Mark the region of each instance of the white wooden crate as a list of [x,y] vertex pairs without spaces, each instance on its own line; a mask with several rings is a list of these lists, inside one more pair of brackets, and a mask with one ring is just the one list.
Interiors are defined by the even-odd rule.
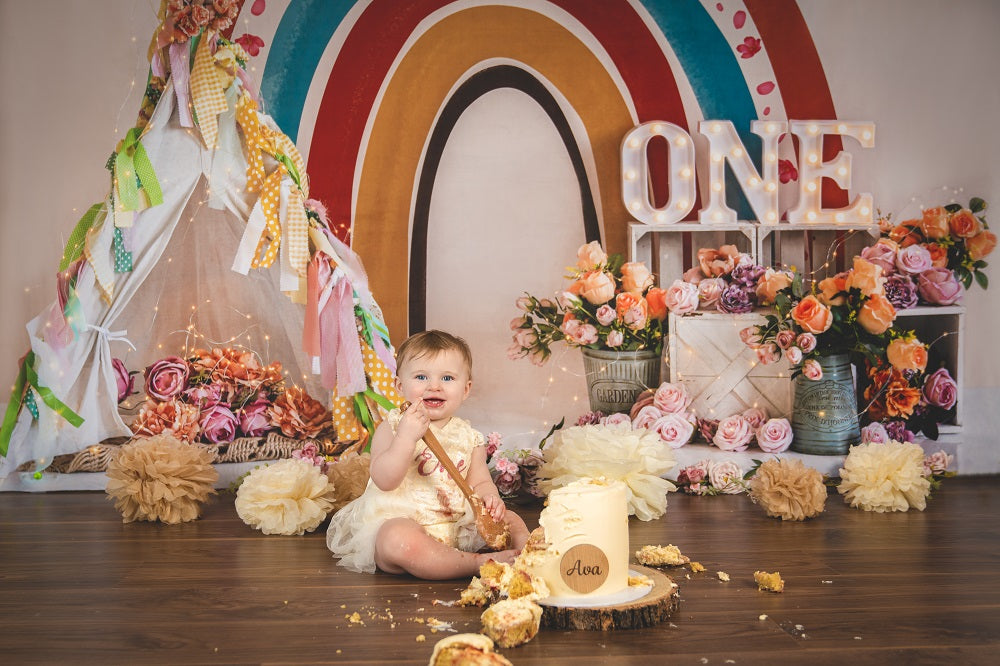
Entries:
[[738,333],[743,328],[764,322],[764,316],[758,313],[732,314],[717,312],[699,312],[686,315],[669,314],[667,352],[670,382],[683,382],[693,399],[692,408],[699,417],[719,419],[742,412],[751,407],[763,408],[773,417],[790,417],[792,404],[792,384],[788,363],[784,358],[776,364],[764,365],[759,363],[755,352],[742,343]]

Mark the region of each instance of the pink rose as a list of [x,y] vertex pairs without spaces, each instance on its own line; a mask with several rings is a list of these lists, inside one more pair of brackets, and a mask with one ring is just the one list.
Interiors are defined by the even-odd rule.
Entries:
[[806,332],[799,335],[796,340],[798,346],[805,355],[811,352],[816,348],[817,340],[814,334]]
[[890,438],[883,424],[878,422],[873,422],[861,429],[861,443],[870,443],[883,444],[888,442]]
[[502,436],[499,432],[493,431],[488,434],[485,441],[485,448],[487,459],[491,459],[499,448],[502,446]]
[[600,424],[611,426],[615,426],[628,425],[630,430],[632,427],[632,422],[628,414],[622,413],[614,413],[600,419]]
[[530,362],[537,367],[543,366],[548,360],[550,352],[549,352],[542,348],[538,348],[538,349],[531,351],[528,356]]
[[675,280],[666,291],[665,298],[665,304],[669,311],[676,314],[683,314],[693,312],[698,309],[699,299],[699,287],[691,283],[679,280]]
[[571,310],[581,305],[582,303],[581,299],[574,293],[567,291],[563,291],[556,294],[556,300],[560,307],[565,310]]
[[538,337],[534,330],[529,328],[520,328],[515,331],[513,338],[516,343],[525,349],[529,349],[535,346],[538,341]]
[[184,391],[186,402],[195,405],[201,410],[222,402],[223,385],[217,384],[199,384],[189,388]]
[[744,491],[745,487],[743,481],[743,471],[735,461],[728,460],[722,461],[714,461],[709,463],[708,472],[708,476],[712,486],[724,494],[737,494]]
[[647,405],[639,410],[632,422],[632,429],[650,428],[653,422],[663,416],[663,412],[654,405]]
[[960,301],[962,294],[962,286],[955,278],[953,272],[945,268],[931,268],[918,275],[918,291],[922,299],[933,305],[950,305]]
[[755,431],[769,419],[769,415],[766,410],[756,407],[750,407],[741,414],[748,422],[752,430]]
[[721,278],[707,278],[698,283],[698,295],[701,309],[709,309],[715,307],[727,285],[725,280]]
[[707,443],[712,443],[720,421],[716,419],[704,419],[695,417],[700,437]]
[[679,414],[672,413],[666,414],[655,420],[648,428],[658,433],[662,441],[672,448],[675,449],[682,447],[690,440],[695,428],[692,423]]
[[776,344],[770,342],[758,346],[755,350],[758,359],[761,364],[766,365],[776,362],[780,360],[781,354]]
[[494,464],[494,481],[499,492],[503,495],[513,495],[521,486],[520,470],[518,466],[515,462],[504,457],[498,457]]
[[221,404],[216,404],[202,411],[199,420],[199,424],[202,430],[202,434],[206,440],[212,443],[230,442],[235,438],[237,430],[237,418],[229,408]]
[[526,296],[518,298],[515,303],[517,309],[527,312],[531,306],[532,302],[531,298]]
[[784,418],[774,418],[768,420],[758,428],[756,434],[758,447],[766,453],[776,454],[787,450],[793,439],[793,432],[790,424],[788,420]]
[[685,411],[691,402],[691,398],[687,392],[683,384],[676,384],[668,382],[664,382],[655,391],[653,397],[653,404],[663,413],[679,413]]
[[914,244],[898,250],[896,258],[896,266],[900,271],[910,275],[917,275],[931,268],[933,264],[930,252],[922,245],[918,244]]
[[622,331],[616,330],[611,330],[606,337],[606,345],[610,348],[615,348],[621,346],[624,341],[624,335]]
[[924,460],[924,476],[928,476],[945,473],[953,460],[953,456],[949,455],[942,449],[937,452],[926,456]]
[[696,285],[700,283],[705,277],[699,265],[685,271],[682,275],[682,280],[685,282],[691,283]]
[[739,330],[739,336],[742,342],[747,346],[753,349],[757,348],[761,343],[761,339],[756,326],[749,326]]
[[945,409],[950,409],[956,404],[958,388],[956,383],[946,368],[942,368],[929,375],[924,381],[922,392],[924,397],[929,404]]
[[603,326],[610,326],[617,318],[617,314],[614,308],[606,304],[598,308],[595,314],[597,321]]
[[582,346],[592,344],[597,341],[598,337],[596,328],[592,324],[587,324],[575,319],[568,319],[562,325],[560,329],[570,342]]
[[117,402],[120,403],[134,393],[134,375],[128,371],[123,361],[118,358],[113,358],[112,365],[116,380],[117,388]]
[[860,256],[871,263],[882,267],[884,275],[888,276],[894,273],[896,269],[896,258],[897,252],[895,242],[891,241],[885,243],[880,241],[872,246],[863,248],[861,251]]
[[785,355],[787,359],[791,365],[797,365],[801,362],[803,358],[803,354],[802,350],[798,347],[793,346],[785,351]]
[[239,410],[238,417],[238,424],[240,432],[249,437],[261,437],[267,432],[272,429],[268,415],[268,410],[270,403],[265,399],[259,399]]
[[822,368],[816,359],[807,359],[802,366],[802,374],[808,379],[815,381],[819,381],[823,376]]
[[775,337],[776,344],[782,349],[787,349],[795,343],[796,337],[796,333],[790,329],[784,329],[779,331]]
[[681,469],[678,474],[678,483],[684,483],[699,484],[706,480],[708,471],[709,460],[702,460],[695,464]]
[[746,451],[753,433],[747,420],[741,415],[733,415],[720,421],[712,442],[722,450],[733,452]]
[[525,326],[528,322],[527,317],[523,316],[518,317],[514,318],[510,321],[509,327],[511,331],[516,331],[521,328]]
[[163,403],[178,395],[186,388],[189,376],[189,366],[185,360],[175,356],[170,356],[155,362],[145,370],[145,390],[147,395]]

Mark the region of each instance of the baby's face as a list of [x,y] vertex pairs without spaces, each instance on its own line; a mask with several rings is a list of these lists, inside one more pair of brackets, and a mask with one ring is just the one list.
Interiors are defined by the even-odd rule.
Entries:
[[422,400],[430,416],[432,423],[442,425],[455,414],[469,394],[472,384],[467,365],[459,351],[447,350],[441,352],[408,359],[397,370],[396,388],[407,401],[414,403]]

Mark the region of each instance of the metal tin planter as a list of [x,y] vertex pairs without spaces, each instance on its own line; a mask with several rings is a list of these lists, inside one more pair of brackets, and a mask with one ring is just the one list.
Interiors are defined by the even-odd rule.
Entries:
[[855,387],[850,360],[846,353],[818,358],[824,376],[819,381],[813,381],[800,374],[794,381],[794,399],[792,419],[794,439],[790,449],[801,453],[823,455],[846,455],[852,446],[860,442],[860,430]]
[[652,350],[626,351],[607,351],[582,348],[583,358],[587,381],[590,405],[592,410],[610,414],[620,412],[628,412],[634,403],[639,393],[648,388],[656,389],[660,382],[660,353]]

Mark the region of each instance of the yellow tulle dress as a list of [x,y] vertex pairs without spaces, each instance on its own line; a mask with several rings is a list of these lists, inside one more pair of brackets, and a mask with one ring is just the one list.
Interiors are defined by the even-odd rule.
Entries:
[[[412,464],[398,487],[390,491],[380,490],[370,479],[363,494],[334,515],[327,531],[327,545],[341,565],[353,571],[371,573],[375,571],[374,551],[376,534],[384,522],[390,518],[407,517],[422,525],[429,535],[443,543],[467,552],[476,552],[485,545],[476,529],[474,513],[461,491],[422,440],[417,443]],[[466,473],[471,463],[472,453],[476,447],[485,445],[484,436],[463,419],[454,417],[442,428],[430,427],[460,471]],[[392,410],[385,420],[395,433],[401,416],[399,410]]]

